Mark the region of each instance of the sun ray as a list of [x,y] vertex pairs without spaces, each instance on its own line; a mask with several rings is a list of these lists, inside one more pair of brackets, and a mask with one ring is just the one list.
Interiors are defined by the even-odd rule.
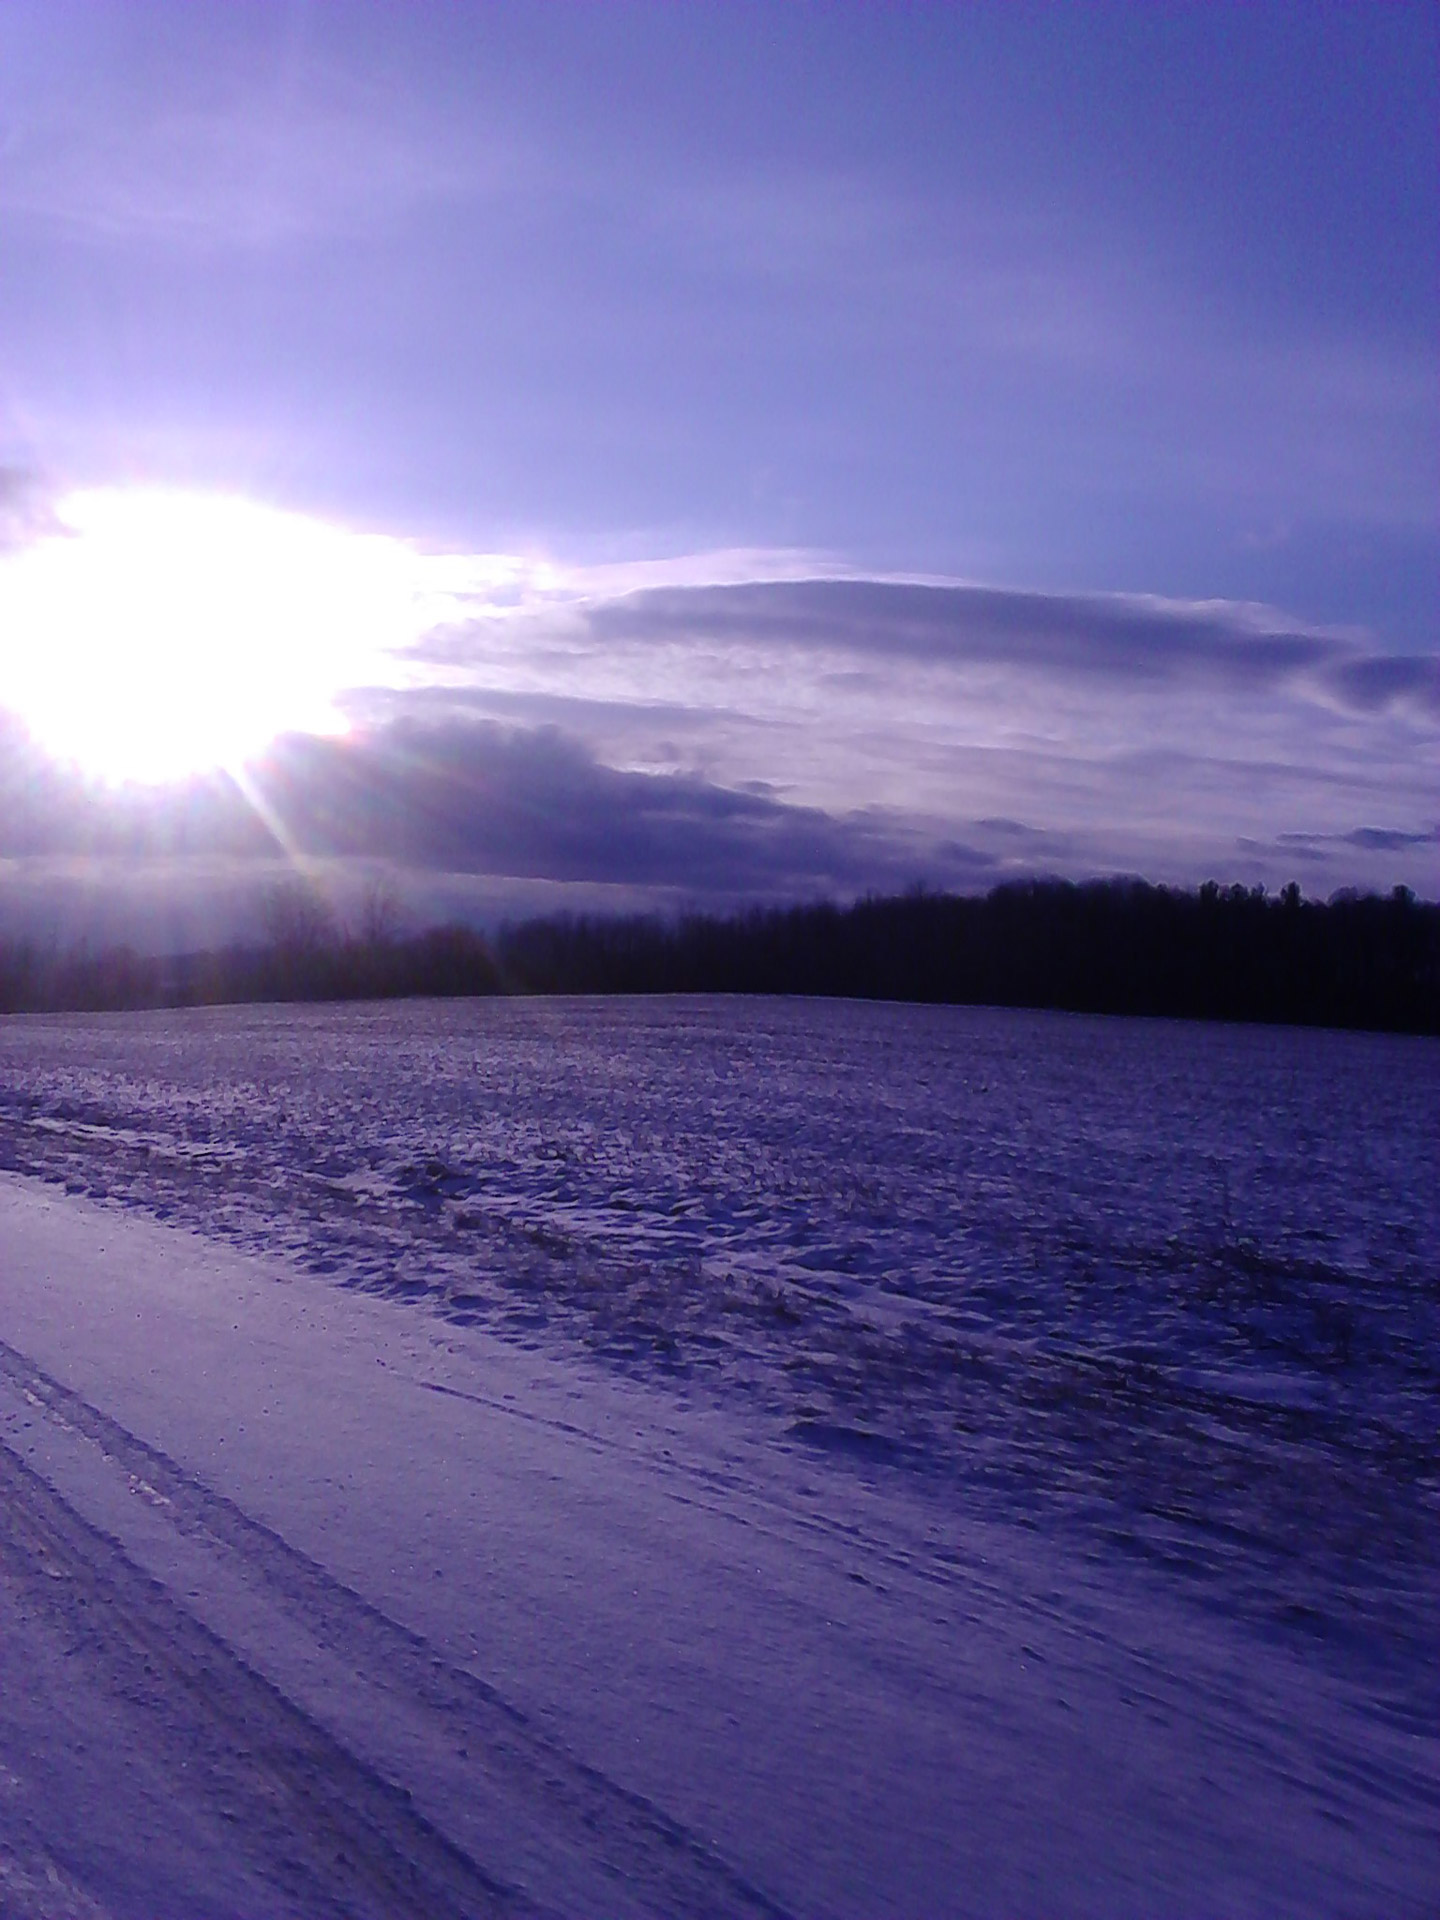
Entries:
[[303,871],[307,858],[280,815],[264,793],[248,767],[242,763],[235,763],[223,769],[262,824],[270,833],[292,865]]

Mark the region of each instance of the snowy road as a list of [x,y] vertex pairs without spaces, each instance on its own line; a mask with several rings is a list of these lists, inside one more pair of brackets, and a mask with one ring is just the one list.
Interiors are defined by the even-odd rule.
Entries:
[[1068,1552],[1044,1535],[974,1520],[883,1465],[837,1455],[726,1411],[504,1342],[28,1180],[0,1176],[0,1905],[6,1916],[639,1914],[1413,1914],[1433,1910],[1440,1851],[1424,1816],[1440,1778],[1433,1720],[1375,1713],[1359,1692],[1121,1566]]

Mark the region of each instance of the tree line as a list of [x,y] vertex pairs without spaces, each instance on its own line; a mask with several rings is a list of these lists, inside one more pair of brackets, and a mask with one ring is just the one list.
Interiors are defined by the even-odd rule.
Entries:
[[1387,897],[1344,892],[1325,903],[1303,899],[1294,884],[1278,894],[1210,883],[1192,892],[1134,881],[1037,881],[1001,885],[983,897],[928,893],[679,918],[556,916],[504,927],[491,938],[456,924],[402,936],[382,917],[353,934],[339,930],[323,908],[293,895],[272,915],[264,944],[167,959],[122,950],[61,952],[0,940],[0,1011],[106,1009],[260,1001],[377,998],[420,995],[725,993],[831,996],[1440,1033],[1440,908],[1399,887]]

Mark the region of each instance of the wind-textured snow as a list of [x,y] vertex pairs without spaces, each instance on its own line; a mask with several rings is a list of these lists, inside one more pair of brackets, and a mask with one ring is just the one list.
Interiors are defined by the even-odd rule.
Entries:
[[[427,1832],[455,1848],[490,1893],[564,1911],[631,1911],[988,1912],[1426,1913],[1435,1902],[1440,1314],[1440,1050],[1425,1040],[826,1003],[602,1001],[225,1010],[0,1024],[0,1160],[15,1172],[0,1310],[1,1369],[43,1430],[89,1432],[89,1465],[18,1481],[9,1499],[90,1573],[40,1585],[53,1634],[54,1595],[108,1581],[120,1619],[178,1652],[164,1688],[189,1699],[187,1619],[317,1730],[308,1779],[341,1779],[425,1782]],[[286,1669],[269,1562],[243,1520],[351,1596],[280,1580],[290,1617],[339,1664],[321,1703],[313,1663]],[[163,1628],[73,1515],[141,1566],[177,1530],[200,1557]],[[434,1657],[450,1675],[397,1748],[382,1675]],[[477,1827],[435,1755],[472,1744],[511,1815]],[[571,1826],[531,1783],[546,1771],[599,1784]],[[12,1264],[23,1229],[34,1249],[74,1247],[65,1280]],[[246,1869],[279,1883],[252,1781]],[[409,1828],[380,1824],[384,1847],[449,1881]],[[509,1767],[497,1729],[511,1712],[537,1741]],[[97,1447],[125,1495],[97,1519]],[[97,1353],[84,1302],[98,1287],[112,1353]],[[106,1268],[84,1249],[123,1232],[129,1252]],[[460,1631],[457,1592],[482,1607],[487,1633]],[[232,1673],[239,1718],[271,1710]],[[690,1867],[664,1880],[669,1821]],[[219,1499],[240,1517],[213,1551]],[[71,1188],[36,1212],[36,1178]],[[219,1749],[198,1769],[215,1800]]]

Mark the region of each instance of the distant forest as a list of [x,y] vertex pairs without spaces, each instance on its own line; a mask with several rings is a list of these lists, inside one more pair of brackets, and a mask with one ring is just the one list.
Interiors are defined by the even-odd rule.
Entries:
[[1034,881],[1000,886],[982,898],[916,891],[899,897],[681,917],[554,917],[506,927],[490,939],[459,925],[403,936],[380,923],[359,936],[339,931],[323,908],[294,895],[271,918],[267,944],[162,960],[125,950],[60,952],[0,940],[0,1012],[116,1009],[264,1001],[509,994],[765,994],[846,997],[1440,1033],[1440,908],[1399,887],[1388,896],[1342,894],[1325,903],[1303,900],[1296,885],[1275,894],[1209,883],[1194,893],[1133,881]]

